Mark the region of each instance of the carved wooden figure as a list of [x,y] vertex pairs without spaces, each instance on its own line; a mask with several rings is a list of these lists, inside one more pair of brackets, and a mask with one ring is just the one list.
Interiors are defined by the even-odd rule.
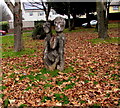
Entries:
[[57,17],[54,21],[55,26],[55,30],[57,34],[56,36],[52,36],[51,34],[51,30],[50,25],[47,21],[43,26],[44,30],[46,33],[45,43],[44,58],[44,63],[47,69],[48,68],[50,70],[58,69],[58,70],[62,71],[64,68],[64,51],[65,37],[63,33],[62,33],[65,27],[65,20],[61,17]]

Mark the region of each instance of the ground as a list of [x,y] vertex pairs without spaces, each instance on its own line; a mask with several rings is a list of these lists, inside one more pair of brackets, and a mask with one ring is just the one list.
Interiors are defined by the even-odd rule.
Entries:
[[44,40],[34,40],[28,35],[32,35],[30,33],[24,34],[24,42],[25,50],[21,52],[16,53],[12,51],[13,45],[13,36],[2,37],[3,41],[3,45],[2,74],[3,77],[1,77],[2,83],[0,87],[2,91],[0,95],[1,98],[0,101],[4,106],[63,106],[91,106],[95,107],[104,106],[119,107],[120,103],[120,91],[119,78],[120,76],[118,72],[119,68],[119,63],[118,56],[119,58],[118,47],[118,36],[119,36],[117,28],[109,28],[108,32],[110,39],[103,40],[101,39],[97,39],[98,35],[93,28],[91,29],[76,30],[75,32],[65,32],[66,39],[65,50],[65,69],[61,72],[57,70],[53,71],[50,71],[45,68],[42,60],[44,47]]

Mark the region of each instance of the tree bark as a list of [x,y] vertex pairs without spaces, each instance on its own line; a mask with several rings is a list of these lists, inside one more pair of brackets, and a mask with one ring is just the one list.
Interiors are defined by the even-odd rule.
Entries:
[[8,7],[11,11],[13,13],[14,19],[14,51],[17,52],[22,50],[23,49],[22,34],[22,13],[20,0],[15,0],[15,4],[14,6],[10,0],[6,0],[6,2],[4,3],[6,3]]
[[100,2],[97,2],[97,12],[98,26],[98,37],[100,38],[104,38],[102,39],[107,38],[109,37],[107,31],[107,18],[106,14],[107,16],[106,11],[107,11],[106,6],[106,2],[102,2],[104,1]]
[[70,2],[68,2],[68,25],[69,31],[73,30],[71,28],[71,24],[70,13],[71,13],[70,10]]
[[108,29],[109,17],[109,12],[110,2],[108,2],[107,5],[107,29]]
[[48,19],[51,7],[49,3],[45,4],[47,5],[47,9],[46,6],[44,4],[43,0],[41,0],[42,5],[46,16],[44,17],[46,17],[46,21],[48,21]]
[[88,22],[87,27],[90,28],[91,27],[90,23],[89,12],[87,8],[86,12],[87,24]]
[[76,29],[75,28],[75,23],[76,19],[76,15],[73,11],[73,16],[72,14],[73,18],[72,26],[72,30]]
[[15,2],[14,14],[13,12],[14,16],[14,48],[15,52],[21,51],[23,48],[22,35],[22,13],[20,0],[19,2]]

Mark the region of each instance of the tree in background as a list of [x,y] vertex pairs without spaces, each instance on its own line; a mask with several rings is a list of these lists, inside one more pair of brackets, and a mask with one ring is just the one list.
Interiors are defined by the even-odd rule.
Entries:
[[[90,24],[89,25],[90,20],[90,16],[89,13],[91,12],[95,12],[96,10],[96,3],[94,2],[71,2],[73,3],[69,2],[52,2],[52,4],[51,4],[53,9],[58,13],[63,15],[65,15],[63,14],[68,15],[68,23],[69,29],[70,31],[72,27],[73,30],[75,26],[76,15],[84,15],[86,13],[88,21],[87,20],[89,26]],[[72,15],[73,19],[73,21],[71,25],[70,18],[70,15]]]
[[64,14],[68,16],[68,27],[70,31],[71,29],[71,23],[70,19],[71,9],[71,3],[69,2],[53,2],[51,3],[52,9],[53,9],[59,14],[64,15]]
[[17,52],[22,50],[23,48],[22,33],[22,15],[21,4],[20,0],[15,0],[15,4],[14,4],[9,0],[5,0],[5,2],[7,5],[9,9],[10,9],[13,14],[14,18],[14,51]]
[[0,20],[1,21],[7,21],[11,19],[11,17],[7,10],[6,11],[5,5],[4,7],[1,3],[0,6],[0,10],[3,10],[1,11],[0,12],[1,17],[2,16]]
[[98,27],[98,37],[100,38],[104,38],[102,39],[107,38],[109,37],[107,31],[108,27],[107,14],[107,2],[106,2],[102,0],[101,2],[97,2],[96,5],[97,3],[97,13]]

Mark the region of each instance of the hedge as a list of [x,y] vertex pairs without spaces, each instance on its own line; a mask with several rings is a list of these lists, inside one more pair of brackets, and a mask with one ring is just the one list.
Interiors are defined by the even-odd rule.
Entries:
[[8,32],[9,27],[9,23],[7,21],[4,21],[0,22],[0,29],[5,31]]

